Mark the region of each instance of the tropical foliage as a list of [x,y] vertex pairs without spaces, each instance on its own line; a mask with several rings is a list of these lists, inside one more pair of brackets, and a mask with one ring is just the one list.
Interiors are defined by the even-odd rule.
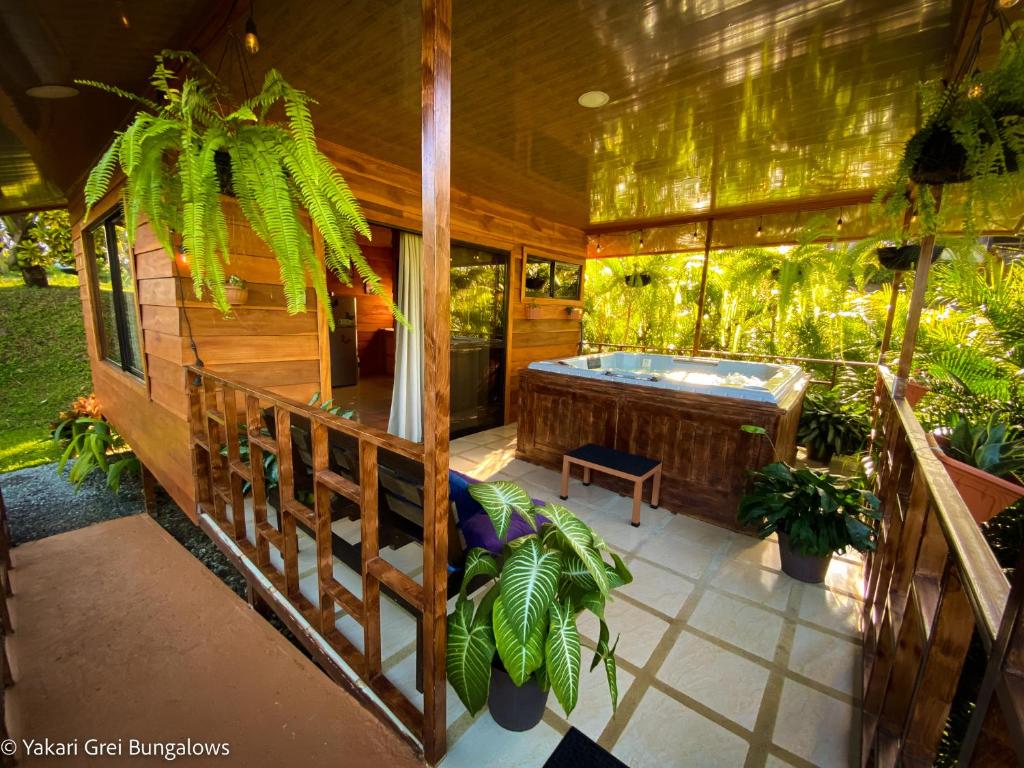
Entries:
[[799,443],[807,447],[811,458],[827,463],[835,455],[849,455],[857,453],[864,449],[870,429],[868,408],[855,397],[843,398],[841,388],[822,391],[811,391],[806,394],[800,419],[797,438]]
[[[881,519],[878,498],[864,488],[863,479],[842,477],[820,469],[794,468],[781,461],[776,461],[753,473],[752,491],[742,498],[739,506],[738,521],[744,525],[757,527],[757,534],[761,539],[777,532],[786,534],[793,549],[803,554],[824,557],[851,547],[861,552],[873,550],[876,544],[875,522]],[[744,430],[753,434],[765,435],[764,429],[745,426]]]
[[[343,283],[350,286],[353,266],[369,290],[385,299],[399,318],[390,296],[359,250],[355,236],[370,238],[370,228],[343,177],[317,146],[308,95],[290,85],[276,69],[269,70],[258,94],[237,104],[216,76],[190,52],[164,51],[156,56],[156,67],[150,79],[157,101],[99,82],[79,81],[134,101],[140,108],[129,127],[117,135],[87,179],[84,198],[90,208],[108,191],[116,168],[125,173],[124,209],[127,232],[133,238],[140,215],[146,215],[160,243],[171,253],[177,234],[188,259],[197,296],[208,289],[217,308],[229,311],[224,289],[225,263],[229,261],[228,230],[221,191],[234,195],[245,219],[278,259],[289,312],[305,309],[307,278],[322,303],[327,306],[326,275],[316,255],[311,232],[304,222],[303,211],[325,243],[325,262]],[[223,191],[219,164],[229,163],[229,189]],[[270,115],[283,112],[286,122],[278,123]],[[185,65],[181,76],[172,69],[177,62]]]
[[[957,230],[964,226],[972,231],[980,221],[989,221],[998,204],[1007,199],[1019,199],[1020,189],[1019,169],[1024,150],[1024,39],[1018,24],[1005,31],[997,65],[949,84],[929,82],[922,87],[922,108],[925,118],[922,128],[908,141],[899,165],[889,183],[879,190],[876,199],[897,227],[910,207],[919,213],[921,234],[935,233],[943,224],[953,223]],[[937,203],[930,184],[961,184],[955,199],[945,194],[944,215],[938,216]]]
[[139,471],[139,460],[130,454],[126,454],[127,446],[109,423],[101,417],[80,416],[65,420],[54,429],[53,439],[58,445],[66,440],[66,446],[58,464],[57,471],[61,475],[71,461],[68,479],[78,491],[86,479],[93,471],[101,471],[107,476],[107,486],[116,492],[119,488],[122,475],[127,471]]
[[7,215],[0,217],[0,270],[9,271],[36,266],[48,267],[60,262],[73,262],[70,226],[67,211],[55,210],[35,213]]
[[[449,680],[467,709],[474,714],[484,705],[488,694],[492,664],[497,658],[518,687],[533,679],[543,690],[551,689],[568,716],[577,705],[581,667],[581,647],[576,617],[586,609],[595,615],[601,628],[590,671],[603,664],[614,710],[617,700],[616,642],[612,644],[603,613],[611,591],[632,581],[632,576],[619,556],[609,550],[602,538],[569,510],[558,504],[535,506],[528,493],[515,483],[501,481],[470,486],[470,493],[488,515],[504,547],[499,558],[478,547],[467,552],[461,592],[449,620],[447,662]],[[506,540],[514,513],[527,520],[534,532],[510,542]],[[476,604],[466,593],[481,580],[490,585]]]
[[994,414],[986,420],[977,422],[958,416],[954,417],[948,436],[948,454],[954,458],[998,477],[1024,482],[1024,435],[1022,431],[999,420]]

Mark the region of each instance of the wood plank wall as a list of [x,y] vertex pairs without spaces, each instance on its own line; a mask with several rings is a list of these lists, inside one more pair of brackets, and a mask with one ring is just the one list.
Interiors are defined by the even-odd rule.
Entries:
[[[244,223],[237,209],[229,211],[231,262],[227,271],[248,281],[249,301],[227,318],[193,295],[190,279],[160,247],[145,223],[138,230],[134,259],[147,377],[141,382],[100,358],[94,312],[91,265],[84,257],[82,232],[118,203],[119,190],[115,189],[84,219],[84,204],[79,194],[71,208],[74,242],[94,387],[109,419],[186,513],[194,516],[195,504],[188,448],[186,377],[183,367],[195,362],[189,340],[190,327],[203,363],[210,369],[290,398],[303,400],[320,387],[320,349],[324,347],[326,326],[318,323],[312,291],[307,295],[307,313],[293,316],[286,313],[278,266],[267,248]],[[585,256],[585,238],[581,230],[545,220],[494,202],[452,190],[452,239],[509,251],[512,255],[508,364],[506,387],[506,421],[516,419],[518,374],[530,361],[576,354],[581,322],[568,319],[562,306],[545,306],[542,320],[526,320],[519,285],[524,247],[581,259]],[[376,235],[390,227],[422,231],[419,173],[329,144],[323,149],[340,168],[375,228],[372,260],[383,273],[387,248]],[[361,346],[373,347],[369,335],[387,322],[359,286],[350,290],[360,292]]]

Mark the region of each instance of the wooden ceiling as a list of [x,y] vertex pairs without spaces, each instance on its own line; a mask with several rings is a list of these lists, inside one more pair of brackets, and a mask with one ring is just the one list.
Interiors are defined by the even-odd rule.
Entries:
[[[894,165],[917,120],[916,82],[942,74],[953,41],[951,0],[627,0],[453,0],[453,185],[574,226],[692,213],[772,201],[820,197],[875,187]],[[321,137],[413,169],[419,166],[419,0],[281,0],[255,6],[261,51],[247,63],[257,81],[272,66],[320,101],[313,114]],[[37,58],[46,55],[55,78],[92,77],[130,87],[145,80],[153,51],[188,33],[202,13],[208,26],[242,30],[246,3],[152,0],[144,5],[94,0],[75,2],[0,0],[0,44],[18,52],[18,67],[0,63],[0,88],[13,98],[43,148],[55,155],[41,176],[65,190],[83,172],[123,112],[93,93],[62,103],[35,103],[18,95],[43,74]],[[593,88],[608,92],[610,103],[594,111],[577,105],[578,95]],[[240,90],[239,63],[229,54],[220,65],[221,73]],[[216,41],[201,49],[213,67],[221,62],[224,44]],[[133,23],[125,29],[118,15],[126,9]],[[6,167],[0,134],[0,185]]]

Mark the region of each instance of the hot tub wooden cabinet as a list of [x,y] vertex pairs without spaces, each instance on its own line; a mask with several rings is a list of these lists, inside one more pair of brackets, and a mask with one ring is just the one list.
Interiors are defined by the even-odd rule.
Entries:
[[[563,453],[587,443],[595,443],[662,461],[661,504],[672,511],[699,517],[735,530],[737,504],[748,483],[747,469],[757,469],[773,460],[772,449],[765,438],[740,431],[743,424],[762,426],[774,440],[781,457],[791,461],[795,458],[797,429],[807,380],[806,374],[775,403],[652,387],[607,377],[586,377],[530,368],[521,372],[517,458],[561,471]],[[630,492],[625,483],[593,473],[594,482],[622,493]]]

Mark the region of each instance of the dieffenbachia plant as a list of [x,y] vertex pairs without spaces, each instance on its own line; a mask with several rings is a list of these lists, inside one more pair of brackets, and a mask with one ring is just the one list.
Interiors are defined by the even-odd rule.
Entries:
[[[95,81],[76,81],[137,102],[140,108],[130,125],[116,136],[88,177],[83,193],[89,209],[108,191],[116,168],[124,172],[124,213],[127,236],[133,241],[140,214],[145,214],[159,241],[170,254],[175,235],[180,235],[198,297],[208,289],[217,308],[229,312],[225,291],[225,263],[229,262],[228,227],[221,195],[229,160],[230,190],[253,231],[266,243],[278,261],[288,310],[294,313],[305,309],[307,277],[324,307],[328,307],[326,275],[314,248],[310,225],[322,235],[325,262],[344,284],[350,284],[353,266],[370,291],[383,298],[400,321],[406,323],[355,241],[358,234],[370,239],[370,227],[341,173],[319,149],[309,108],[310,96],[288,84],[277,70],[269,69],[259,93],[237,105],[215,74],[190,52],[164,51],[155,57],[157,66],[150,80],[156,95],[153,100]],[[270,119],[279,106],[285,122]],[[182,62],[182,73],[173,70],[170,62]]]
[[[517,687],[532,678],[545,690],[552,689],[567,715],[577,704],[581,666],[581,648],[576,619],[586,609],[598,618],[600,630],[591,670],[604,663],[613,709],[617,704],[616,644],[609,645],[610,633],[603,614],[611,589],[630,583],[633,577],[617,553],[611,552],[602,538],[568,509],[558,504],[534,505],[528,493],[515,483],[500,481],[471,485],[469,491],[489,517],[501,541],[506,542],[500,558],[479,547],[468,550],[460,593],[448,624],[447,670],[449,680],[467,709],[474,714],[486,703],[495,654]],[[514,512],[524,517],[533,531],[512,541],[506,541]],[[477,605],[467,595],[467,589],[480,576],[492,582]]]

